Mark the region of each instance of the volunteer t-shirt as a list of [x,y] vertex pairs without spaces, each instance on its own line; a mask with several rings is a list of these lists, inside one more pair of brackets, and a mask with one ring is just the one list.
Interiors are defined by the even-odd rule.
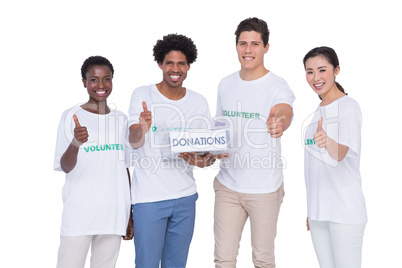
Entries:
[[270,72],[258,79],[250,81],[245,81],[241,79],[238,71],[226,77],[223,78],[218,87],[218,94],[216,116],[217,122],[228,127],[230,134],[230,145],[229,158],[221,160],[219,173],[216,178],[225,186],[232,190],[243,193],[250,193],[254,194],[275,192],[279,188],[283,181],[282,169],[284,164],[281,155],[281,138],[272,138],[268,132],[266,124],[271,108],[277,104],[283,103],[292,106],[295,96],[285,80]]
[[145,142],[143,146],[135,150],[130,157],[131,164],[134,166],[132,188],[131,187],[132,199],[132,204],[175,199],[191,195],[196,193],[196,186],[193,175],[193,167],[181,159],[173,158],[170,150],[169,135],[169,131],[181,131],[185,129],[196,128],[209,128],[210,116],[208,104],[206,100],[202,95],[187,89],[184,97],[179,100],[170,100],[160,93],[156,86],[154,84],[137,88],[132,94],[129,112],[129,125],[138,124],[140,115],[143,110],[142,102],[145,101],[148,109],[152,114],[152,125],[149,131],[145,136]]
[[[357,102],[348,96],[345,96],[325,106],[319,106],[312,116],[311,122],[307,127],[305,131],[304,143],[305,149],[305,178],[307,193],[307,201],[308,215],[309,219],[319,221],[329,221],[346,224],[362,224],[367,222],[367,215],[361,180],[360,169],[361,135],[361,130],[362,120],[360,107]],[[346,157],[341,161],[337,161],[331,158],[325,148],[320,148],[315,144],[314,135],[317,130],[319,117],[323,117],[323,128],[327,135],[336,142],[349,147]]]
[[62,115],[58,130],[54,166],[54,170],[61,171],[60,160],[73,139],[75,124],[73,114],[77,116],[81,126],[87,127],[89,137],[87,142],[80,146],[76,165],[73,170],[66,174],[66,179],[62,190],[63,204],[61,231],[61,236],[73,236],[107,234],[125,235],[130,213],[130,191],[127,171],[128,161],[126,165],[127,141],[126,137],[127,131],[127,118],[125,114],[116,110],[104,115],[97,114],[89,112],[77,106],[65,111]]

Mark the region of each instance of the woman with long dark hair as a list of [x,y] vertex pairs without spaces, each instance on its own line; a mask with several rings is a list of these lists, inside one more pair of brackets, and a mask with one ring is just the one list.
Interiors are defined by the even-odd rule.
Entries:
[[334,50],[328,47],[317,47],[308,52],[303,60],[306,73],[306,79],[311,88],[317,93],[321,101],[306,130],[304,138],[305,150],[305,176],[307,195],[307,204],[308,210],[307,227],[310,232],[320,267],[331,268],[356,268],[361,267],[362,246],[364,230],[367,222],[367,216],[364,196],[362,191],[360,174],[361,130],[362,119],[359,104],[347,95],[342,87],[335,79],[340,71],[338,58]]

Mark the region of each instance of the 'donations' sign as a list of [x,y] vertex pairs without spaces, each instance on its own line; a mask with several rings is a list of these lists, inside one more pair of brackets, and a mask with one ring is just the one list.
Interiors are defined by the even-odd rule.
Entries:
[[208,131],[204,130],[189,130],[191,131],[173,132],[169,132],[170,138],[170,142],[171,152],[181,153],[182,152],[209,152],[216,151],[227,150],[227,145],[226,130],[212,130]]

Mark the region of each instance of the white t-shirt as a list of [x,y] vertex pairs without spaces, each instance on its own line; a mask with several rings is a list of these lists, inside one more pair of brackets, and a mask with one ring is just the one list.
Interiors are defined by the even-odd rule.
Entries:
[[180,159],[172,159],[170,149],[168,131],[173,130],[179,131],[188,128],[207,128],[207,120],[209,123],[210,115],[208,104],[206,100],[202,95],[187,89],[184,97],[179,100],[170,100],[160,93],[156,86],[154,84],[137,88],[133,93],[131,99],[129,112],[130,116],[129,121],[129,125],[138,124],[140,115],[143,110],[142,101],[146,102],[148,110],[152,112],[152,125],[149,131],[145,136],[145,141],[144,145],[133,152],[130,157],[131,165],[134,165],[133,179],[131,191],[132,195],[132,204],[175,199],[191,195],[196,193],[196,187],[193,175],[193,167],[186,162]]
[[87,127],[89,138],[79,149],[76,165],[73,170],[66,174],[66,179],[62,193],[64,207],[62,215],[61,236],[73,236],[107,234],[125,235],[130,213],[130,194],[126,160],[127,146],[127,116],[119,111],[112,111],[108,114],[102,115],[89,112],[77,106],[65,111],[62,115],[59,125],[54,162],[54,169],[61,172],[60,159],[73,139],[75,124],[72,116],[76,114],[81,125]]
[[272,138],[268,132],[266,122],[272,107],[281,103],[292,105],[295,98],[293,93],[285,80],[270,72],[258,79],[250,81],[245,81],[241,79],[238,71],[226,77],[219,83],[217,104],[216,119],[227,126],[231,132],[230,141],[231,150],[229,158],[221,160],[220,169],[217,179],[225,186],[232,190],[243,193],[250,193],[254,194],[275,192],[283,182],[282,168],[284,164],[282,160],[280,139]]
[[[360,171],[361,133],[361,127],[362,121],[360,108],[357,102],[348,96],[345,96],[325,106],[319,106],[313,115],[310,125],[308,125],[305,131],[304,143],[305,147],[305,178],[307,193],[308,215],[309,219],[319,221],[329,221],[346,224],[362,224],[367,222],[367,216],[364,196],[362,191]],[[315,143],[313,135],[316,133],[318,125],[318,119],[323,116],[323,128],[329,137],[338,143],[349,147],[346,157],[341,161],[337,161],[331,158],[325,148],[319,148]]]

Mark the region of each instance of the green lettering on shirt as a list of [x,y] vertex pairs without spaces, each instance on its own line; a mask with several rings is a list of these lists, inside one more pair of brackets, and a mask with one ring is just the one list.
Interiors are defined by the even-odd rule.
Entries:
[[106,144],[102,145],[98,145],[94,146],[95,145],[83,147],[85,151],[85,152],[89,153],[90,152],[98,152],[112,150],[124,150],[124,146],[121,144]]
[[259,119],[260,114],[258,113],[252,113],[236,111],[231,111],[223,110],[223,115],[229,117],[237,117],[249,119],[250,118],[254,118]]

